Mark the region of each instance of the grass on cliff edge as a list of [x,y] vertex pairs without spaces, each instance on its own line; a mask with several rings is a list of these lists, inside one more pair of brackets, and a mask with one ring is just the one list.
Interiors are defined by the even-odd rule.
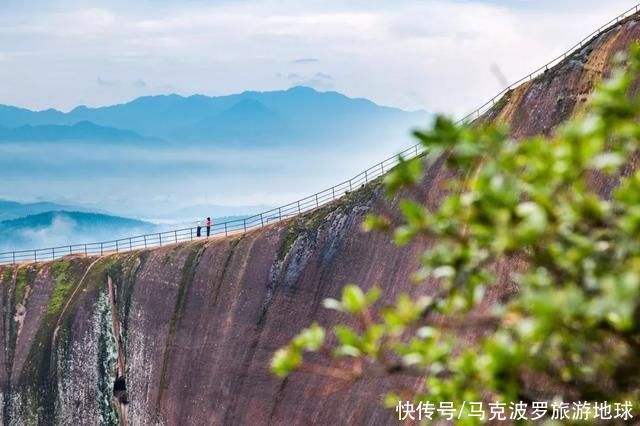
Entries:
[[52,264],[51,269],[52,275],[55,280],[55,285],[50,298],[47,308],[47,314],[52,315],[58,314],[66,302],[70,292],[73,287],[73,283],[71,280],[69,271],[70,265],[69,261],[63,260]]

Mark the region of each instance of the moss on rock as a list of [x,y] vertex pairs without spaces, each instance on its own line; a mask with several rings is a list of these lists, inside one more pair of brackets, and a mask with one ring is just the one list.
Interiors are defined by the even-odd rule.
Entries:
[[73,287],[73,283],[70,279],[68,272],[70,264],[68,261],[63,260],[55,263],[50,267],[52,273],[55,280],[55,286],[52,292],[47,309],[47,315],[54,315],[60,312],[66,301],[68,295]]

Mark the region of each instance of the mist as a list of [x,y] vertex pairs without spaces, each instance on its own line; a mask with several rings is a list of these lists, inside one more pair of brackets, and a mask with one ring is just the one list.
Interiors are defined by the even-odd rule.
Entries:
[[[413,143],[409,136],[383,142],[370,140],[351,141],[347,144],[328,144],[309,147],[231,148],[185,147],[177,145],[141,146],[112,145],[89,142],[25,142],[0,144],[0,181],[5,182],[0,189],[0,198],[22,201],[48,200],[104,210],[114,214],[151,220],[169,216],[178,209],[199,205],[211,205],[236,207],[232,213],[222,211],[221,215],[243,213],[237,206],[247,206],[247,210],[255,210],[255,206],[274,206],[290,202],[340,182]],[[217,213],[203,211],[201,217]]]
[[52,212],[0,223],[0,252],[27,250],[36,248],[59,247],[71,244],[79,244],[112,240],[152,232],[159,228],[152,224],[120,218],[102,215],[61,212]]

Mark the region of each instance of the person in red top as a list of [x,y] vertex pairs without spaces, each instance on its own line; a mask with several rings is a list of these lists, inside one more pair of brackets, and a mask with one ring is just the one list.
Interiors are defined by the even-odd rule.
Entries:
[[207,217],[206,223],[207,237],[211,236],[210,235],[210,231],[212,223],[211,218],[209,217]]

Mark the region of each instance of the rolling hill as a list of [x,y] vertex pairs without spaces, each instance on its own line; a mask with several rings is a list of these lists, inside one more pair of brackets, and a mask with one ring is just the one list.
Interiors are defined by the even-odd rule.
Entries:
[[55,211],[70,211],[88,213],[103,213],[96,210],[73,205],[68,205],[45,201],[29,203],[22,203],[14,201],[0,199],[0,222],[8,220],[15,219],[26,216],[39,214],[41,213]]
[[76,141],[113,142],[136,142],[151,141],[152,139],[143,137],[135,132],[128,130],[123,130],[110,127],[100,126],[87,121],[82,121],[72,125],[57,125],[53,124],[31,125],[26,125],[14,128],[0,127],[0,141],[9,141],[13,142],[26,141],[34,142],[41,141],[51,142],[58,141]]
[[249,91],[234,95],[212,97],[200,95],[185,97],[177,95],[145,96],[123,104],[93,108],[80,106],[66,113],[51,109],[38,112],[6,105],[0,106],[0,126],[14,129],[26,126],[40,126],[47,125],[72,126],[85,122],[115,130],[100,129],[102,133],[114,133],[118,129],[126,129],[133,132],[129,136],[139,135],[181,142],[226,144],[239,143],[255,145],[296,143],[303,144],[339,141],[343,142],[366,135],[379,136],[405,134],[408,128],[426,124],[430,115],[422,111],[409,112],[394,108],[380,106],[366,99],[353,99],[336,92],[320,92],[307,87],[295,87],[287,90],[264,92]]

